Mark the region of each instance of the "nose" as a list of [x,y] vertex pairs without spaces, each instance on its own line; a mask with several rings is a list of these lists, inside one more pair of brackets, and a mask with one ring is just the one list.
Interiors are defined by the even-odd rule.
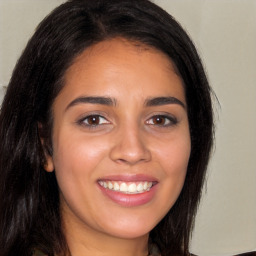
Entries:
[[116,140],[110,152],[110,158],[114,161],[120,163],[124,163],[128,165],[134,165],[142,162],[146,162],[150,160],[151,158],[151,153],[149,149],[147,147],[142,135],[140,133],[139,129],[125,129],[121,131],[120,130],[118,136],[114,139]]

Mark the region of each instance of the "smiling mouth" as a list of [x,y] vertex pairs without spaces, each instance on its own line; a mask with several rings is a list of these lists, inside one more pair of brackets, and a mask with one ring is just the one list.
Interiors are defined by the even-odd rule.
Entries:
[[148,191],[153,187],[155,182],[147,181],[133,182],[115,181],[107,181],[99,180],[98,183],[100,186],[106,189],[122,193],[127,194],[138,194],[143,193]]

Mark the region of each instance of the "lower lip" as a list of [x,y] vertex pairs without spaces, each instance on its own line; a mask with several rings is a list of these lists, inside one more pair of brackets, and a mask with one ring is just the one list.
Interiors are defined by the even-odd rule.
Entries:
[[126,194],[112,190],[107,189],[99,185],[100,188],[104,195],[105,195],[113,201],[118,204],[122,206],[129,207],[133,207],[143,205],[151,201],[153,198],[156,192],[156,190],[157,184],[156,184],[148,191],[142,193],[136,194]]

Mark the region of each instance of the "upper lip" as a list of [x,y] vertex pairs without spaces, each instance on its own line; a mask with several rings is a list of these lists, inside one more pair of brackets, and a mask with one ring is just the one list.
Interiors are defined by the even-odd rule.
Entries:
[[158,182],[158,180],[154,177],[149,175],[143,174],[124,174],[120,175],[108,175],[98,179],[98,180],[102,180],[102,181],[106,180],[117,181],[132,182],[141,181],[145,181]]

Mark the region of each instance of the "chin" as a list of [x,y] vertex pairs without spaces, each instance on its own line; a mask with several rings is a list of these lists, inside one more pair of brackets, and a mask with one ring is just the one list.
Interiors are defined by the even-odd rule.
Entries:
[[132,220],[132,218],[130,222],[127,219],[119,220],[113,223],[114,225],[108,225],[108,227],[104,227],[105,232],[115,237],[118,237],[124,239],[132,239],[141,237],[148,236],[149,232],[159,223],[155,220],[150,220],[150,219],[146,217],[146,219],[144,216],[144,218]]

